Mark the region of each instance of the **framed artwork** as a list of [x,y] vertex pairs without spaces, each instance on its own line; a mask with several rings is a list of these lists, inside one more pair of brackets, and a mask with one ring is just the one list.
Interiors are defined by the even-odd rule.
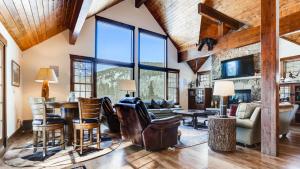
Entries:
[[53,69],[58,79],[59,75],[59,66],[56,66],[52,65],[48,67],[52,69]]
[[16,62],[12,60],[11,65],[11,72],[12,86],[14,86],[19,87],[20,85],[20,65],[16,63]]

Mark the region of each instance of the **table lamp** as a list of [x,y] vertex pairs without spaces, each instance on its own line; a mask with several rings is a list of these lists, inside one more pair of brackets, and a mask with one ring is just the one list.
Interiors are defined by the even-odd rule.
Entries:
[[218,96],[220,96],[220,117],[227,117],[227,100],[228,102],[227,96],[230,96],[235,95],[234,85],[233,81],[227,81],[221,80],[219,81],[215,81],[213,95]]
[[36,76],[35,81],[38,82],[43,83],[42,86],[41,96],[45,98],[46,99],[50,98],[49,97],[49,83],[57,83],[58,81],[55,73],[53,69],[49,68],[40,68]]
[[124,96],[126,97],[130,97],[129,91],[130,92],[135,92],[136,90],[136,85],[135,80],[120,80],[119,83],[119,90],[124,91],[125,91],[128,93]]

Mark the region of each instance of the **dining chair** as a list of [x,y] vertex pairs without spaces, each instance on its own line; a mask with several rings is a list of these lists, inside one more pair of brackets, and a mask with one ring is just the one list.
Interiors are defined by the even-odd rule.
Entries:
[[[75,119],[73,120],[74,134],[74,147],[75,151],[78,146],[80,147],[80,154],[82,154],[84,145],[85,146],[89,146],[90,145],[97,144],[97,148],[100,149],[100,120],[99,120],[101,108],[101,100],[97,98],[78,98],[79,114],[79,119]],[[89,137],[89,143],[84,143],[84,131],[88,129]],[[97,139],[96,143],[93,143],[93,129],[96,129],[96,135]],[[77,143],[77,131],[79,131],[79,146]]]
[[48,117],[47,114],[47,108],[45,102],[45,98],[41,97],[30,97],[29,101],[30,103],[32,113],[33,117],[32,127],[33,129],[33,142],[34,152],[36,152],[38,147],[39,139],[39,132],[40,132],[42,136],[43,150],[43,157],[45,157],[47,153],[48,143],[48,136],[49,132],[54,133],[52,136],[53,147],[55,144],[55,131],[58,130],[60,131],[60,140],[59,144],[63,150],[64,148],[65,150],[64,131],[65,120],[59,117]]

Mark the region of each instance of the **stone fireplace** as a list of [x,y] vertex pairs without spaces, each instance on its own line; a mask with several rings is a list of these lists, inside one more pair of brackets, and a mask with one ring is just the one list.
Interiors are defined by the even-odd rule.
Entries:
[[[212,78],[213,80],[217,79],[221,79],[221,63],[223,60],[227,60],[253,54],[254,56],[254,68],[256,73],[256,77],[250,77],[233,79],[234,84],[235,86],[235,90],[239,92],[237,93],[242,93],[244,94],[239,94],[251,99],[249,100],[252,101],[257,101],[261,100],[261,79],[259,78],[261,66],[260,49],[260,44],[258,43],[256,44],[255,44],[239,48],[228,50],[211,56],[212,58]],[[245,99],[247,101],[250,99]]]

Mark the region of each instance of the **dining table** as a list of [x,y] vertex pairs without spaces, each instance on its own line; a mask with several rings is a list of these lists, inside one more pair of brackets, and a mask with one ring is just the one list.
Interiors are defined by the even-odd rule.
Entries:
[[46,106],[50,108],[53,108],[60,109],[62,117],[66,122],[65,129],[64,127],[66,142],[69,147],[70,146],[73,144],[74,135],[73,126],[73,119],[79,118],[79,110],[78,101],[55,101],[51,102],[46,102]]

